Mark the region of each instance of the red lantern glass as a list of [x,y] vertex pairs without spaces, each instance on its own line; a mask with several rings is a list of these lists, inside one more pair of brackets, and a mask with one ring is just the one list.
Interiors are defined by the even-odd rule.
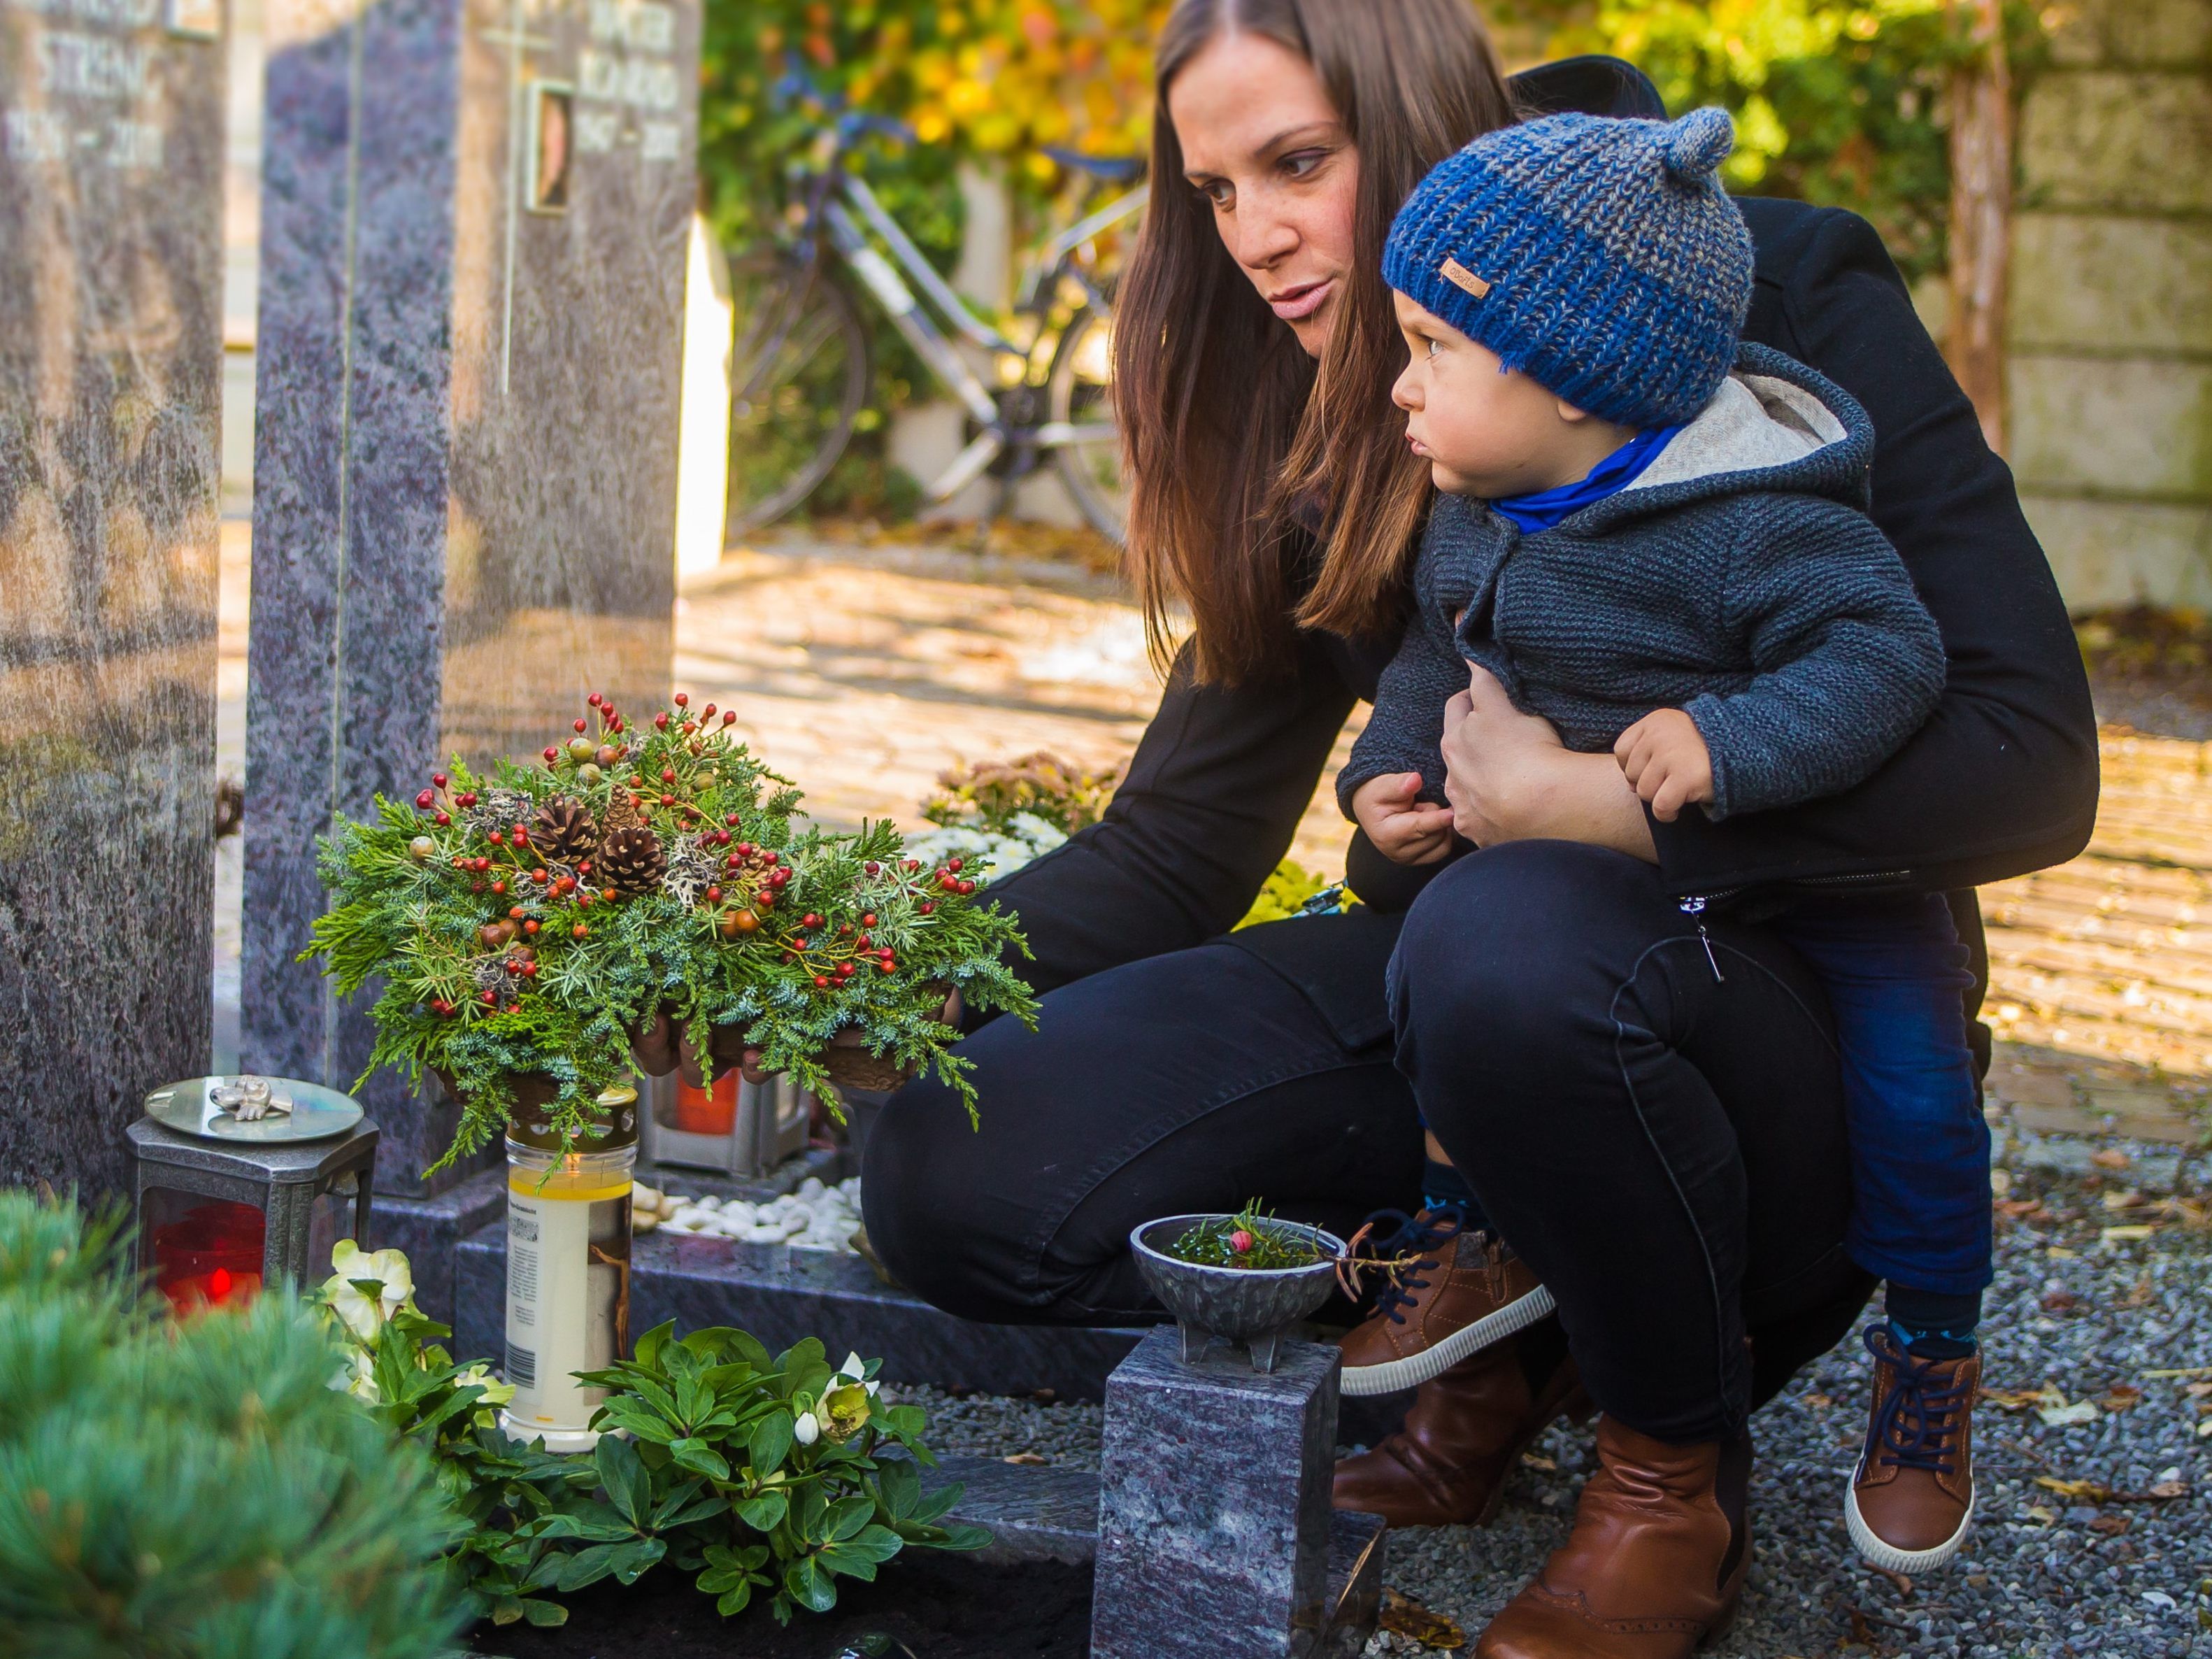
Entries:
[[263,1285],[267,1221],[262,1209],[245,1203],[209,1199],[194,1204],[175,1220],[151,1227],[155,1283],[179,1316],[210,1306],[241,1304],[251,1299]]
[[715,1080],[710,1088],[699,1088],[678,1079],[670,1127],[688,1133],[729,1135],[735,1127],[740,1075],[733,1069]]

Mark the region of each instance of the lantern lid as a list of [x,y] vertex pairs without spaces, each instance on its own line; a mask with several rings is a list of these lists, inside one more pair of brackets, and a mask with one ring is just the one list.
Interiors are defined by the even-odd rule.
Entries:
[[569,1147],[563,1149],[560,1135],[545,1116],[545,1102],[515,1110],[506,1132],[508,1141],[538,1151],[599,1152],[616,1151],[636,1146],[638,1136],[637,1090],[627,1085],[617,1085],[603,1091],[596,1099],[599,1120]]
[[147,1115],[166,1128],[203,1139],[263,1145],[319,1140],[345,1133],[363,1120],[363,1108],[350,1097],[315,1083],[248,1074],[220,1074],[172,1083],[150,1093],[144,1101]]

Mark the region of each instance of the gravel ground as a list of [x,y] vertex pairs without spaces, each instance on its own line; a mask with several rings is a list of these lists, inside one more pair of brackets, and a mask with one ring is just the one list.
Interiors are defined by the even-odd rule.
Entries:
[[[1760,1453],[1753,1495],[1756,1558],[1741,1620],[1710,1650],[1722,1659],[1807,1659],[1847,1650],[1992,1659],[2212,1654],[2212,1439],[2198,1437],[2200,1403],[2212,1425],[2212,1238],[2198,1195],[2212,1182],[2212,1159],[2175,1158],[2172,1149],[2021,1136],[2000,1141],[1998,1273],[1984,1326],[1987,1399],[1977,1413],[1979,1512],[1966,1552],[1947,1570],[1910,1583],[1863,1566],[1847,1544],[1838,1504],[1865,1418],[1868,1367],[1855,1336],[1804,1374],[1754,1422]],[[1413,1529],[1392,1535],[1387,1583],[1401,1594],[1476,1632],[1563,1538],[1591,1460],[1588,1431],[1559,1427],[1516,1474],[1500,1517],[1488,1528]],[[1098,1407],[910,1390],[904,1397],[928,1405],[936,1448],[1096,1467]],[[1420,1652],[1408,1638],[1383,1634],[1369,1648],[1372,1655]]]

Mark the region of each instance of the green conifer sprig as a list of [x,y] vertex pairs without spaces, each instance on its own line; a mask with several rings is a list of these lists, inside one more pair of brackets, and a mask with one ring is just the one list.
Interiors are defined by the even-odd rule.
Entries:
[[[846,835],[798,823],[800,792],[751,757],[711,703],[695,713],[683,693],[638,726],[596,695],[569,742],[547,747],[540,766],[500,761],[484,782],[457,758],[408,805],[379,797],[372,821],[344,823],[319,844],[319,869],[334,899],[307,950],[346,995],[382,981],[372,1012],[378,1038],[363,1077],[388,1064],[420,1085],[426,1071],[449,1078],[464,1110],[454,1142],[435,1168],[486,1145],[506,1127],[525,1078],[556,1091],[546,1117],[568,1146],[598,1133],[599,1094],[632,1075],[631,1038],[664,1011],[703,1054],[715,1026],[739,1025],[765,1066],[835,1102],[823,1052],[837,1031],[854,1027],[870,1054],[939,1079],[977,1113],[969,1063],[949,1051],[955,1034],[938,1019],[947,994],[1034,1022],[1035,1000],[1005,958],[1028,951],[1012,920],[976,899],[956,859],[937,867],[905,856],[899,831],[884,821]],[[649,830],[659,867],[632,834],[609,844],[617,830]]]

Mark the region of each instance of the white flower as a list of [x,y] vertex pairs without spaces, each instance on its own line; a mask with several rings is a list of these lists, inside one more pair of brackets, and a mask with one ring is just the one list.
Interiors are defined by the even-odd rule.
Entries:
[[794,1438],[800,1445],[811,1445],[816,1443],[821,1434],[821,1425],[816,1415],[811,1411],[799,1414],[794,1425]]
[[1065,843],[1069,837],[1057,826],[1030,811],[1015,814],[1010,822],[1010,827],[1037,855],[1050,851]]
[[[411,1307],[412,1284],[410,1266],[404,1253],[393,1248],[367,1254],[351,1239],[340,1240],[332,1252],[333,1276],[323,1285],[323,1298],[351,1334],[362,1343],[373,1343],[384,1324],[403,1307]],[[360,1290],[355,1281],[374,1280],[380,1288],[374,1296]]]
[[334,1379],[332,1385],[356,1399],[373,1405],[380,1402],[380,1393],[374,1376],[374,1358],[366,1348],[353,1351],[349,1369]]
[[879,1383],[866,1379],[866,1364],[856,1351],[849,1351],[848,1356],[833,1377],[833,1384],[865,1382],[866,1393],[872,1397],[879,1393]]

